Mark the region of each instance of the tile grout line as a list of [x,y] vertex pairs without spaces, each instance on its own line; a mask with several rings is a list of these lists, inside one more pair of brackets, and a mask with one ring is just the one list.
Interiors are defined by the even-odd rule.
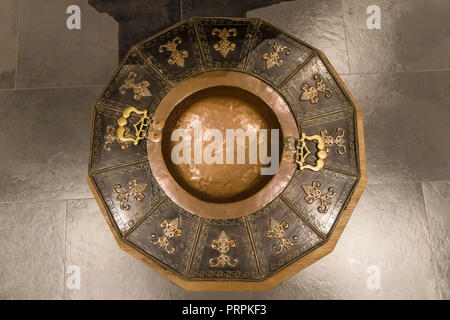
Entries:
[[96,84],[88,85],[90,84],[86,85],[67,86],[51,87],[23,87],[17,88],[2,88],[1,87],[0,92],[7,91],[16,91],[35,90],[42,90],[61,89],[66,89],[83,88],[102,87],[106,86],[104,85],[106,84]]
[[23,204],[33,203],[50,202],[71,201],[72,200],[95,200],[95,198],[93,197],[79,197],[77,198],[72,198],[52,199],[44,199],[40,200],[22,201],[16,201],[4,202],[0,202],[0,205],[4,205]]
[[426,225],[427,227],[428,235],[427,239],[430,246],[432,258],[433,263],[435,271],[435,274],[438,290],[440,300],[444,299],[442,297],[440,281],[439,280],[437,266],[434,252],[433,243],[431,236],[431,232],[429,224],[428,213],[423,187],[423,182],[420,183],[420,184],[424,206]]
[[18,67],[19,47],[20,39],[20,33],[21,27],[20,29],[20,24],[21,18],[20,20],[21,12],[21,4],[22,0],[19,0],[18,4],[18,8],[17,27],[17,35],[16,54],[16,62],[14,80],[14,89],[18,88],[17,87],[17,83]]
[[346,46],[347,56],[348,62],[348,66],[349,74],[352,74],[351,69],[350,59],[349,54],[349,50],[347,36],[347,28],[344,16],[344,13],[342,0],[340,0],[341,10],[343,23],[344,29],[344,34]]
[[68,214],[67,216],[68,201],[70,200],[65,200],[65,218],[64,237],[64,254],[63,273],[63,295],[62,297],[64,301],[66,298],[66,283],[67,279],[66,278],[67,258],[67,220]]
[[441,72],[450,71],[450,69],[446,68],[442,69],[436,69],[414,70],[399,71],[387,72],[374,72],[352,73],[349,53],[348,38],[349,33],[344,15],[343,3],[342,0],[340,0],[341,10],[344,29],[344,34],[346,46],[347,53],[348,65],[349,73],[337,73],[341,76],[342,75],[369,75],[374,74],[372,75],[383,74],[391,74],[404,73],[425,72]]
[[339,73],[337,74],[341,76],[362,75],[388,75],[397,74],[412,73],[416,73],[437,72],[449,72],[450,68],[446,69],[434,69],[414,70],[407,70],[401,71],[403,70],[387,72],[389,71],[383,72],[363,72],[343,73]]

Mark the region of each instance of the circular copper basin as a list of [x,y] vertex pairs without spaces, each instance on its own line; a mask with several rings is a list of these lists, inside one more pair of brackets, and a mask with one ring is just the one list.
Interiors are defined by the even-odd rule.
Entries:
[[[153,117],[157,121],[164,124],[161,139],[149,139],[147,145],[148,158],[154,174],[160,185],[172,200],[189,212],[205,217],[222,219],[244,216],[259,210],[279,195],[291,179],[296,169],[296,165],[281,161],[282,143],[284,137],[292,136],[298,139],[298,129],[288,106],[276,91],[259,79],[243,73],[227,71],[211,71],[182,82],[172,89],[159,105]],[[226,140],[228,129],[235,130],[261,132],[260,129],[266,129],[268,139],[252,141],[247,136],[245,144],[244,161],[238,161],[238,147],[235,140]],[[275,174],[261,175],[261,169],[272,164],[261,164],[259,153],[261,147],[270,154],[270,149],[279,154],[271,160],[278,159]],[[189,146],[190,156],[185,159],[180,143],[185,136],[190,137]],[[206,160],[202,153],[215,141],[215,148],[206,153],[213,156],[214,162]],[[207,135],[208,129],[213,129],[221,133],[217,136],[213,137]],[[278,139],[272,140],[271,133],[273,129],[278,130],[279,134]],[[173,154],[181,155],[185,162],[174,161]],[[233,141],[232,153],[226,154],[229,141]],[[179,129],[184,130],[183,137],[172,135]],[[252,147],[257,157],[251,161]],[[275,146],[270,142],[275,140]]]

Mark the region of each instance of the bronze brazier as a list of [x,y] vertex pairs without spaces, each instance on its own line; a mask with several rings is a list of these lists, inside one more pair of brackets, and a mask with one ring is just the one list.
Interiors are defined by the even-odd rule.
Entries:
[[[133,46],[94,106],[88,181],[119,246],[183,287],[192,290],[264,290],[273,286],[332,251],[365,185],[362,122],[358,106],[326,58],[320,51],[267,23],[258,19],[222,18],[191,18]],[[171,152],[176,144],[171,135],[177,130],[191,130],[200,120],[202,130],[214,127],[223,133],[227,129],[265,129],[269,134],[266,151],[276,144],[277,171],[271,175],[261,175],[259,170],[267,165],[260,162],[236,164],[224,163],[174,163]],[[245,154],[250,154],[253,146],[249,138],[245,145]],[[271,129],[278,129],[279,136],[273,135]]]

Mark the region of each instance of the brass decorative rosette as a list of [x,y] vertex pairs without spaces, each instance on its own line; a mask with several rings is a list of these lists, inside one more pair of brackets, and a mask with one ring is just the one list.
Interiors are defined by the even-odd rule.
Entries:
[[[259,290],[268,289],[327,254],[333,249],[365,186],[365,172],[362,121],[359,108],[325,56],[319,50],[259,19],[223,18],[191,18],[135,45],[126,56],[94,106],[93,115],[88,181],[102,211],[118,242],[119,246],[183,287],[192,290]],[[260,174],[268,163],[204,163],[200,161],[175,163],[171,157],[174,146],[173,132],[178,129],[191,130],[200,119],[203,128],[216,128],[220,131],[256,128],[271,131],[267,149],[279,144],[279,152],[270,152],[278,170],[269,176]],[[247,136],[246,151],[250,153],[255,144]],[[271,129],[276,129],[279,135],[272,133]]]

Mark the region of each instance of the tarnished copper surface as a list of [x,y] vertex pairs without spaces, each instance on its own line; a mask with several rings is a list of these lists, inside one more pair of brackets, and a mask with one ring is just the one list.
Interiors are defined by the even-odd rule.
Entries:
[[[247,163],[241,164],[227,164],[224,159],[222,164],[208,164],[204,161],[200,164],[185,164],[173,165],[170,159],[170,152],[178,142],[170,141],[170,133],[175,129],[189,129],[193,137],[194,135],[195,121],[201,121],[203,133],[209,128],[219,129],[225,138],[226,129],[241,129],[246,130],[250,128],[256,132],[260,129],[279,129],[279,125],[274,114],[263,101],[249,92],[235,87],[213,87],[199,91],[182,101],[177,107],[183,110],[173,111],[166,123],[163,140],[163,153],[169,169],[179,184],[197,197],[206,201],[224,203],[243,199],[255,193],[272,177],[259,174],[262,165],[258,157],[256,165],[248,163],[249,139],[246,139],[245,151]],[[221,158],[225,159],[226,142],[223,138]],[[191,158],[194,159],[194,146],[196,142],[192,141]],[[267,141],[267,151],[271,148],[270,137]],[[205,144],[200,137],[194,137],[196,141]],[[235,159],[237,157],[237,148],[234,148]]]
[[[257,78],[241,73],[229,71],[211,71],[182,82],[165,97],[154,114],[154,118],[165,123],[161,144],[148,139],[147,146],[148,158],[157,181],[172,200],[185,209],[201,216],[220,219],[244,216],[256,211],[277,197],[291,179],[296,169],[295,164],[281,161],[281,147],[279,170],[274,176],[265,176],[260,174],[261,163],[253,164],[184,164],[174,165],[169,154],[176,143],[171,141],[170,136],[174,129],[180,128],[189,129],[193,132],[192,125],[194,121],[201,120],[204,128],[214,128],[223,131],[227,129],[246,129],[250,126],[256,129],[280,129],[280,146],[283,136],[293,136],[298,138],[298,130],[293,116],[284,100],[269,86]],[[249,146],[246,140],[246,151]],[[192,159],[194,152],[192,147]]]

